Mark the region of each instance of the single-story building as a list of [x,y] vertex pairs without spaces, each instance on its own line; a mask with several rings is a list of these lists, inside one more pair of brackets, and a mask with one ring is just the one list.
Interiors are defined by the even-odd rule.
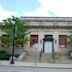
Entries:
[[30,37],[30,41],[28,43],[27,48],[32,48],[35,43],[35,45],[39,50],[43,49],[41,50],[46,53],[51,53],[52,51],[59,52],[66,52],[70,49],[67,42],[68,41],[67,36],[70,35],[70,31],[72,31],[72,17],[21,17],[21,19],[26,23],[26,27],[27,26],[30,33],[31,34],[28,34],[29,39]]
[[[34,48],[36,47],[40,52],[41,50],[45,53],[52,53],[53,51],[56,52],[66,52],[70,50],[70,48],[67,42],[68,41],[67,36],[70,35],[70,31],[72,31],[72,17],[21,17],[21,19],[25,22],[26,26],[27,27],[29,32],[30,32],[28,35],[28,36],[30,39],[30,40],[27,45],[26,47],[27,49]],[[0,35],[1,35],[4,33],[0,31]]]

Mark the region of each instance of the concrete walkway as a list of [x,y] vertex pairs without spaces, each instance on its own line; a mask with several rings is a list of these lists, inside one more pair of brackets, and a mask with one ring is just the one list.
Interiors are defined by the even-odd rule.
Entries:
[[49,63],[36,63],[36,64],[32,62],[33,63],[29,62],[19,62],[15,61],[15,64],[10,64],[10,61],[0,61],[0,65],[3,66],[24,66],[28,67],[26,66],[31,67],[43,67],[56,68],[67,68],[72,69],[72,64],[57,64],[51,63],[53,64]]

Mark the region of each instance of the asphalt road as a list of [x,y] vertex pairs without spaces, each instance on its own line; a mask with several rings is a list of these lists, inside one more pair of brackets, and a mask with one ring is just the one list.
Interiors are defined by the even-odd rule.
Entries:
[[0,66],[0,72],[72,72],[72,69],[67,69],[55,68],[40,68],[28,67],[18,67],[14,66],[16,67],[12,66]]

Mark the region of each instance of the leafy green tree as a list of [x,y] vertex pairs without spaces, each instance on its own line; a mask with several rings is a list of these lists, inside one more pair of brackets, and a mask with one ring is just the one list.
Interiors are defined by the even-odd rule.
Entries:
[[22,45],[22,46],[26,44],[28,44],[26,43],[30,40],[29,39],[27,36],[28,28],[27,30],[26,25],[20,18],[12,16],[12,18],[8,18],[5,20],[3,20],[3,24],[0,25],[0,30],[3,32],[5,32],[5,36],[0,36],[0,39],[2,42],[1,41],[2,45],[6,46],[4,45],[8,46],[6,47],[12,46],[13,40],[13,34],[14,30],[13,32],[14,25],[12,24],[12,20],[15,20],[15,45],[17,46],[18,45]]
[[68,36],[68,44],[72,45],[72,34]]
[[70,31],[70,35],[68,35],[68,44],[69,46],[68,45],[69,49],[69,53],[71,53],[72,51],[72,31]]

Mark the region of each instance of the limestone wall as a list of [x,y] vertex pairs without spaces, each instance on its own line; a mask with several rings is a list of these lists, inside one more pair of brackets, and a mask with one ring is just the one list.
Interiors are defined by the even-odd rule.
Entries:
[[[60,52],[64,51],[62,52],[66,51],[65,52],[69,50],[69,47],[65,48],[59,48],[59,35],[69,35],[71,30],[69,29],[33,29],[33,28],[28,30],[31,32],[28,36],[29,38],[31,34],[32,35],[38,35],[38,47],[39,49],[43,48],[43,39],[45,35],[53,35],[54,41],[54,46],[55,52]],[[28,48],[30,48],[30,42],[28,42]]]

